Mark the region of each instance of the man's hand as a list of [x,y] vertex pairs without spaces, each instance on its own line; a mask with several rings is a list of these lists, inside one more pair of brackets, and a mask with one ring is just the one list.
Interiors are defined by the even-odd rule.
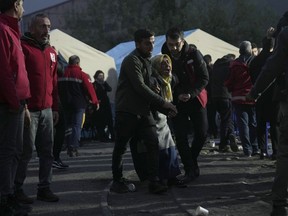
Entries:
[[28,109],[25,109],[24,112],[24,127],[28,128],[29,126],[30,128],[31,122],[31,118],[30,113]]
[[251,96],[250,91],[245,97],[246,101],[251,101],[256,102],[256,99],[252,97],[252,94]]
[[53,111],[53,124],[54,126],[58,123],[59,119],[59,113],[57,111]]
[[169,110],[168,115],[169,117],[173,117],[176,116],[177,112],[177,109],[175,105],[169,102],[165,102],[163,105],[164,110],[165,109],[168,109]]
[[100,104],[98,103],[94,106],[96,107],[96,111],[98,111],[100,107]]
[[181,94],[178,96],[178,100],[182,102],[187,102],[191,97],[191,95],[189,94]]

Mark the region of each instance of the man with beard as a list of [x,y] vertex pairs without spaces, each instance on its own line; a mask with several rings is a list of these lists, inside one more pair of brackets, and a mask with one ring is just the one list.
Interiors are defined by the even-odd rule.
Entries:
[[[182,180],[186,183],[191,182],[200,175],[197,159],[207,137],[208,124],[206,107],[207,101],[207,93],[205,88],[209,80],[209,76],[207,68],[202,55],[195,45],[189,45],[184,39],[184,33],[176,27],[171,27],[166,34],[166,41],[162,47],[162,53],[169,55],[172,61],[172,73],[178,77],[179,83],[175,86],[174,91],[173,98],[177,108],[178,113],[173,122],[176,140],[176,144],[183,164],[184,165],[185,175]],[[188,137],[190,125],[192,121],[194,135],[191,147],[189,146]]]
[[158,176],[159,168],[159,160],[158,139],[156,131],[156,124],[151,112],[151,105],[166,110],[169,115],[175,115],[177,111],[173,104],[165,101],[162,97],[155,93],[150,88],[150,78],[152,73],[152,69],[150,60],[154,46],[155,36],[154,38],[154,33],[146,29],[138,29],[134,35],[136,49],[125,58],[122,63],[116,93],[115,103],[116,107],[115,126],[115,134],[116,132],[114,151],[113,149],[112,163],[113,183],[111,186],[110,190],[117,193],[124,193],[128,192],[128,188],[127,183],[122,175],[123,167],[122,157],[125,152],[128,142],[133,136],[143,140],[146,146],[148,154],[147,163],[149,173],[149,192],[156,194],[166,192],[167,187],[160,184]]
[[44,14],[37,14],[31,19],[30,32],[26,33],[21,39],[30,86],[31,96],[28,103],[28,107],[30,111],[31,119],[31,125],[24,128],[24,137],[23,152],[20,159],[15,179],[15,195],[19,202],[26,203],[33,203],[33,199],[27,196],[23,191],[22,187],[26,176],[28,163],[32,157],[34,144],[36,147],[39,159],[39,180],[37,198],[39,200],[50,202],[57,202],[59,199],[50,189],[52,170],[51,171],[53,160],[53,123],[56,124],[58,120],[58,110],[57,73],[57,55],[55,51],[49,44],[49,33],[51,26],[49,18]]

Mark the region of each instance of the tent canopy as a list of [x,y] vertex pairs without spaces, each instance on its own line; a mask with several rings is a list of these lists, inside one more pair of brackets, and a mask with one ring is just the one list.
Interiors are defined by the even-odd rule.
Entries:
[[106,80],[112,88],[112,92],[109,93],[109,98],[110,96],[111,103],[114,103],[114,97],[116,89],[117,81],[117,76],[114,59],[106,54],[84,43],[57,29],[50,31],[50,41],[51,45],[55,47],[55,48],[62,56],[68,63],[69,56],[75,55],[79,56],[80,60],[80,65],[83,71],[87,73],[90,77],[92,82],[94,79],[94,75],[97,70],[101,70],[104,72]]
[[[193,29],[195,30],[184,31],[184,37],[188,44],[193,44],[197,46],[197,47],[203,55],[210,54],[213,62],[229,53],[235,54],[237,57],[239,53],[238,48],[218,38],[199,29]],[[120,67],[123,60],[127,55],[135,49],[135,41],[128,41],[130,42],[121,43],[116,46],[105,53],[107,54],[115,59],[116,66],[118,74],[120,71]],[[155,36],[155,41],[153,53],[153,56],[161,53],[161,49],[166,40],[165,35]]]

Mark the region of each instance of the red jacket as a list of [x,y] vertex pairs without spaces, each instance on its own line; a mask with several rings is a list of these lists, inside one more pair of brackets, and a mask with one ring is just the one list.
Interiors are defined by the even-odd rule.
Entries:
[[28,107],[31,111],[35,111],[42,110],[48,108],[52,108],[54,112],[58,110],[58,102],[57,79],[57,55],[54,49],[48,44],[40,46],[38,42],[33,39],[29,33],[21,38],[23,50],[25,57],[26,66],[30,83],[30,89],[32,97],[30,98],[28,103]]
[[99,103],[93,86],[89,79],[88,75],[84,72],[82,70],[78,65],[68,65],[63,76],[58,79],[59,93],[61,102],[65,110],[66,109],[84,109],[87,107],[88,101],[89,100],[95,105]]
[[18,24],[18,19],[8,16],[4,14],[0,14],[0,63],[1,67],[0,72],[0,103],[4,103],[8,105],[10,109],[19,109],[20,105],[20,101],[24,100],[30,97],[29,81],[27,77],[27,72],[26,72],[24,56],[22,50],[20,42],[20,32]]
[[229,91],[232,95],[232,102],[238,104],[254,104],[254,102],[250,101],[246,101],[246,100],[245,96],[248,94],[251,89],[253,85],[250,77],[249,70],[247,64],[243,63],[237,59],[230,63],[230,72],[227,79],[226,78],[225,84]]

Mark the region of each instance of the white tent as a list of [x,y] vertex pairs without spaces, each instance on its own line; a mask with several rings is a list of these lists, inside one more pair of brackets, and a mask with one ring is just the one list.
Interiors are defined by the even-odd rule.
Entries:
[[117,76],[115,64],[114,59],[106,54],[82,42],[59,30],[55,29],[50,32],[50,41],[51,45],[55,47],[58,52],[64,57],[67,62],[71,55],[76,55],[80,57],[80,65],[83,71],[87,73],[91,78],[92,82],[94,80],[93,76],[97,70],[102,70],[105,74],[106,80],[112,88],[112,92],[108,94],[112,103],[114,103],[114,98],[117,82]]
[[[218,38],[199,29],[194,30],[186,31],[184,33],[185,40],[190,44],[195,44],[200,51],[203,55],[210,54],[212,57],[213,62],[229,53],[235,54],[237,57],[239,53],[238,48]],[[130,42],[121,43],[116,46],[105,53],[107,54],[115,59],[117,71],[119,74],[121,64],[123,60],[129,53],[135,49],[135,45],[134,41],[128,41]],[[161,53],[161,48],[165,41],[165,35],[155,37],[155,44],[153,52],[153,56]]]

